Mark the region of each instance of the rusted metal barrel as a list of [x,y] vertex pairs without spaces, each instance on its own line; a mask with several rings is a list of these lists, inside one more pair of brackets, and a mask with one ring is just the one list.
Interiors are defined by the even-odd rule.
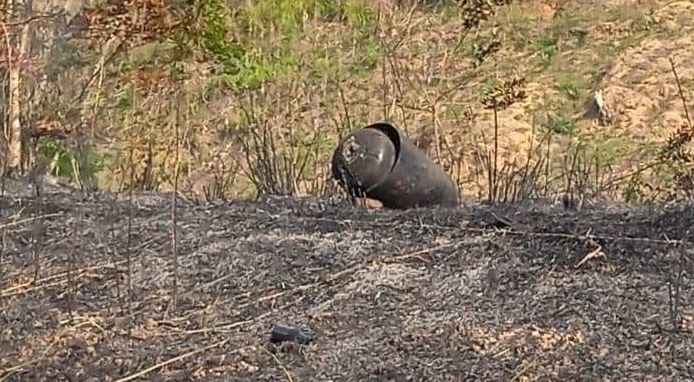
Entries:
[[332,162],[332,175],[345,190],[355,197],[365,197],[380,201],[385,208],[400,209],[435,206],[453,207],[460,205],[460,200],[458,188],[446,172],[393,125],[385,122],[379,122],[367,126],[353,133],[340,142],[333,155]]

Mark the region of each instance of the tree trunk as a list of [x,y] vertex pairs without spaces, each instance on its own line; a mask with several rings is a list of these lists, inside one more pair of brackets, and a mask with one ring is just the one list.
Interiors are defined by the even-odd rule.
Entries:
[[7,156],[7,175],[13,177],[18,175],[21,171],[22,148],[21,143],[21,133],[22,129],[20,117],[21,104],[20,97],[21,93],[20,72],[18,65],[13,65],[9,74],[9,91],[10,95],[9,110],[9,118],[10,122],[7,130],[5,136],[8,151]]
[[[23,129],[21,116],[22,114],[22,82],[21,68],[24,66],[22,61],[26,59],[30,49],[31,24],[28,22],[21,26],[22,30],[18,42],[18,49],[9,48],[8,55],[10,65],[9,72],[9,125],[6,129],[5,134],[5,139],[7,143],[7,166],[5,175],[15,177],[22,175],[23,171],[23,141]],[[30,18],[32,9],[32,0],[27,0],[22,8],[21,4],[21,0],[13,0],[11,12],[18,17],[18,21]]]

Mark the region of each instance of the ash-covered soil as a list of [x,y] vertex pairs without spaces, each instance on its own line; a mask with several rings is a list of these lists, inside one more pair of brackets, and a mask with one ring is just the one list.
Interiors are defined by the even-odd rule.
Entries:
[[[573,211],[547,204],[500,206],[467,205],[455,210],[366,211],[336,202],[307,199],[274,198],[266,201],[209,204],[180,200],[178,216],[178,270],[173,267],[171,201],[169,196],[137,194],[130,205],[126,196],[93,195],[86,199],[66,194],[45,195],[44,204],[17,195],[0,199],[0,233],[3,237],[0,295],[0,381],[95,381],[118,380],[181,381],[391,381],[658,380],[677,381],[694,380],[693,242],[694,212],[690,205],[631,207],[602,204]],[[290,323],[312,330],[316,336],[311,345],[269,344],[269,332],[275,323]],[[172,300],[174,278],[177,292],[175,305]]]

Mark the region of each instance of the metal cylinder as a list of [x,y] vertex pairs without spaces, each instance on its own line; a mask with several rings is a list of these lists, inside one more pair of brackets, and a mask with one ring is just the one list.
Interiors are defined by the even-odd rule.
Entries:
[[353,133],[340,142],[333,155],[332,162],[332,177],[353,196],[370,198],[380,201],[385,208],[404,209],[439,205],[450,207],[459,206],[460,200],[458,188],[446,172],[393,125],[385,122],[379,122],[367,126]]

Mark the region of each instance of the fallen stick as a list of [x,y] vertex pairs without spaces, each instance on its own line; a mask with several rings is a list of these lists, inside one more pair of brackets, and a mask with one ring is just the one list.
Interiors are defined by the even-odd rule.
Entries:
[[605,257],[605,255],[603,251],[602,252],[602,247],[598,247],[586,255],[584,257],[579,263],[575,265],[575,268],[580,268],[583,264],[592,259],[600,257]]
[[[123,378],[117,380],[114,382],[123,382],[130,381],[143,376],[168,365],[184,359],[209,350],[214,348],[222,346],[231,340],[227,339],[212,344],[199,349],[194,350],[180,355],[159,363]],[[234,351],[231,353],[237,353],[240,349]]]
[[0,229],[4,229],[15,226],[34,221],[40,219],[50,218],[64,215],[62,214],[64,213],[60,212],[58,213],[54,213],[37,216],[23,219],[8,223],[2,224],[0,225]]

